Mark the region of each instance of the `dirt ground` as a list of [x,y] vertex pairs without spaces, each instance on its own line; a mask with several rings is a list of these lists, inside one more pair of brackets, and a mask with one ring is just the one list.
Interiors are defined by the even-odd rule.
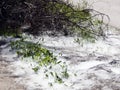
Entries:
[[4,61],[4,59],[0,57],[0,90],[26,90],[24,86],[17,83],[15,80],[17,77],[12,77],[10,71],[9,72],[8,67],[10,63],[11,62],[8,62]]
[[[110,25],[115,27],[120,28],[120,19],[119,21],[120,17],[120,0],[86,0],[88,3],[88,7],[89,7],[96,10],[109,16],[110,18],[110,22],[109,23]],[[79,1],[85,1],[83,0],[68,0],[74,3],[76,5],[77,5],[81,2]],[[107,23],[108,23],[106,20],[104,21]]]

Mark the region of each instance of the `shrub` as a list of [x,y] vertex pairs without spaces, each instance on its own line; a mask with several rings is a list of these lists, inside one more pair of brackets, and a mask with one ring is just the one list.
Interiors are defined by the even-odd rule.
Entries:
[[[75,8],[70,4],[61,0],[2,0],[0,4],[1,13],[0,16],[1,17],[0,20],[3,24],[1,24],[0,29],[5,28],[5,29],[3,30],[8,29],[13,32],[13,30],[12,29],[19,30],[21,26],[25,24],[29,24],[31,26],[26,30],[22,30],[28,32],[35,35],[40,34],[46,33],[49,31],[50,31],[52,35],[56,35],[59,33],[63,34],[64,35],[69,35],[75,33],[83,38],[96,38],[101,36],[104,37],[104,26],[107,27],[103,22],[103,17],[106,16],[106,15],[96,11],[92,9],[85,9],[85,7],[81,9]],[[102,17],[101,21],[97,19],[98,16]],[[10,27],[11,29],[9,29]],[[106,29],[108,28],[105,28]]]
[[[45,76],[45,77],[50,78],[48,77],[53,77],[55,82],[58,83],[62,83],[65,81],[62,79],[66,79],[69,78],[69,75],[66,63],[65,63],[61,61],[57,60],[56,56],[54,56],[52,52],[51,52],[47,49],[43,47],[39,44],[38,43],[34,43],[28,42],[23,39],[22,39],[20,40],[19,40],[11,42],[11,46],[12,50],[16,51],[16,52],[19,58],[20,57],[24,58],[28,58],[32,57],[33,63],[34,61],[37,65],[32,68],[36,73],[40,70],[42,69],[40,68],[44,68],[43,74],[44,72]],[[58,71],[57,69],[59,69],[59,73]]]

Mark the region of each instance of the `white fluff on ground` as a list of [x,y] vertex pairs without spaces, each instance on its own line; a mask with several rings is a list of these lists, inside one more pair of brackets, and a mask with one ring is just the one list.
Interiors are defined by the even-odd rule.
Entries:
[[[65,61],[68,66],[68,71],[70,74],[70,75],[69,79],[64,79],[65,82],[61,84],[54,82],[54,78],[52,77],[46,78],[44,72],[44,67],[39,70],[38,73],[33,72],[32,68],[36,65],[35,61],[34,63],[31,58],[20,60],[22,58],[17,58],[17,55],[13,52],[10,51],[10,45],[2,46],[3,49],[1,53],[3,54],[1,55],[7,59],[7,60],[11,60],[13,61],[11,65],[10,64],[11,71],[13,76],[16,76],[20,78],[16,81],[26,85],[27,89],[28,90],[37,90],[35,89],[41,90],[39,89],[46,90],[77,90],[86,89],[91,90],[97,86],[101,86],[102,89],[103,88],[109,88],[106,90],[110,90],[108,89],[113,88],[112,85],[114,83],[116,83],[115,87],[117,88],[118,83],[116,82],[120,80],[116,80],[113,82],[110,81],[115,79],[112,78],[114,78],[116,79],[115,75],[119,75],[120,73],[120,66],[118,62],[120,62],[119,59],[120,59],[119,54],[120,56],[120,43],[117,42],[120,42],[120,36],[116,35],[118,36],[110,35],[105,41],[103,40],[99,40],[95,43],[86,43],[82,45],[82,46],[75,42],[75,38],[73,37],[50,37],[46,36],[34,38],[27,38],[28,41],[37,42],[39,41],[42,45],[50,50],[57,56],[58,60]],[[59,72],[59,70],[61,70],[59,66],[57,66],[57,64],[53,70]],[[105,80],[109,80],[108,81],[103,83],[107,85],[102,86],[104,84],[100,82]],[[107,86],[108,83],[112,83],[111,86],[109,85]],[[118,60],[117,63],[115,63],[113,62],[117,60]],[[40,40],[40,38],[42,38],[45,40]],[[58,54],[61,53],[62,55]],[[53,84],[52,85],[52,86],[49,85]]]
[[[25,61],[20,59],[20,58],[15,57],[18,56],[13,52],[9,51],[10,49],[10,45],[2,46],[2,53],[1,51],[2,56],[6,58],[7,61],[13,61],[10,66],[10,70],[11,70],[13,76],[17,76],[17,82],[24,84],[27,88],[27,90],[119,90],[120,88],[120,83],[119,85],[120,79],[120,35],[111,33],[114,35],[109,35],[106,41],[100,40],[99,40],[95,43],[87,43],[82,46],[77,43],[73,42],[75,38],[71,37],[50,37],[46,36],[34,38],[32,37],[27,40],[35,42],[39,41],[45,47],[49,49],[54,52],[54,55],[56,55],[58,59],[63,61],[67,63],[68,67],[68,72],[69,70],[70,75],[69,79],[64,80],[65,82],[61,84],[55,83],[52,77],[48,78],[47,79],[44,75],[44,67],[39,70],[38,73],[33,72],[32,68],[37,64],[33,62],[32,62],[31,58],[27,58],[29,59],[29,61]],[[120,5],[119,7],[120,1],[118,0],[100,0],[102,1],[95,0],[92,2],[96,1],[93,4],[93,8],[104,13],[109,15],[111,19],[111,20],[110,24],[113,26],[120,27],[119,14],[120,16]],[[60,68],[57,66],[55,67],[58,71],[59,73]],[[50,85],[52,81],[53,86],[50,86]],[[13,38],[9,38],[10,41]],[[61,57],[59,53],[63,54],[61,55]],[[77,0],[75,0],[76,2],[77,4]],[[2,39],[1,36],[0,39]]]

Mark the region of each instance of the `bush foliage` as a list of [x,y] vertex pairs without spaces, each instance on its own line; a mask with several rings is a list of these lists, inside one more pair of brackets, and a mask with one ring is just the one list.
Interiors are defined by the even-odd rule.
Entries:
[[[18,57],[22,57],[24,61],[25,58],[29,60],[29,62],[31,57],[33,59],[31,60],[37,64],[35,65],[34,65],[32,69],[37,73],[40,69],[42,72],[42,68],[43,69],[45,77],[47,78],[51,78],[51,76],[54,80],[54,82],[58,83],[62,83],[65,81],[63,80],[69,78],[69,75],[67,66],[65,62],[58,60],[56,56],[54,56],[54,54],[52,52],[45,48],[41,46],[42,45],[38,43],[34,43],[27,41],[23,38],[19,39],[21,40],[12,41],[11,44],[11,50],[13,50],[17,53]],[[59,67],[59,71],[58,73],[58,69]]]
[[[53,35],[57,35],[59,33],[65,35],[69,35],[75,33],[76,33],[82,37],[85,38],[95,38],[99,36],[104,36],[104,33],[103,28],[104,30],[103,21],[103,17],[106,16],[105,15],[92,9],[77,9],[72,6],[72,4],[70,4],[67,2],[66,2],[59,0],[1,0],[0,3],[0,24],[1,22],[0,29],[4,32],[6,32],[6,30],[12,31],[13,32],[18,33],[22,30],[30,33],[36,35],[38,34],[49,33]],[[101,20],[96,19],[96,17],[98,17],[101,16],[102,18]]]

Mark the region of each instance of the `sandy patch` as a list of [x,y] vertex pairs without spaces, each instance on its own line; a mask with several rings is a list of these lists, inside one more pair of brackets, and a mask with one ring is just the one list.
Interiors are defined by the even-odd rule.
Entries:
[[16,83],[15,80],[17,77],[13,77],[12,78],[11,73],[8,68],[8,67],[10,63],[11,62],[6,62],[1,59],[3,58],[0,58],[0,90],[26,90],[24,86],[20,85],[17,81]]

